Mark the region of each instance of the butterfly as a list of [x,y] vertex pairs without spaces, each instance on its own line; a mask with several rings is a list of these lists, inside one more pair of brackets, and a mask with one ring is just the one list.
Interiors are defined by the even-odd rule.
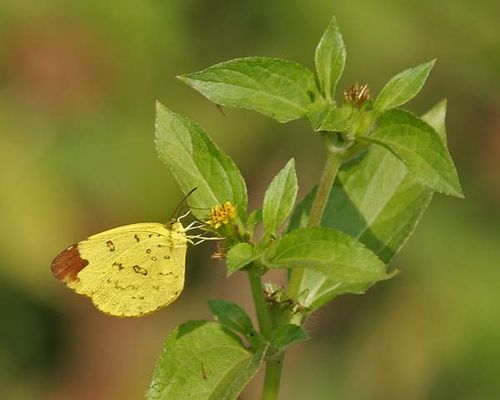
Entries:
[[77,293],[90,297],[94,305],[102,312],[119,317],[138,317],[162,308],[175,301],[183,289],[185,272],[185,259],[188,242],[195,245],[207,240],[220,240],[222,237],[207,237],[200,235],[189,235],[188,231],[209,226],[202,221],[194,221],[184,228],[181,221],[188,213],[165,224],[157,223],[138,223],[119,227],[96,234],[67,248],[56,256],[52,262],[51,269],[54,276]]

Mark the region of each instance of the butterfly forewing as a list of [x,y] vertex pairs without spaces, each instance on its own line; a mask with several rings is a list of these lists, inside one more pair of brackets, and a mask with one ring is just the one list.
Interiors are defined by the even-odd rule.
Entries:
[[117,316],[140,316],[167,305],[176,299],[183,288],[184,278],[185,257],[187,245],[186,236],[181,229],[172,230],[159,223],[139,223],[109,230],[92,236],[65,250],[55,258],[52,264],[52,270],[55,276],[76,292],[90,297],[98,309],[106,313]]

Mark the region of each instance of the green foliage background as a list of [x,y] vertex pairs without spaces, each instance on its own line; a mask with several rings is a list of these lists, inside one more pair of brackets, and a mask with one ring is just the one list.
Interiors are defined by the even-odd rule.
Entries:
[[[201,246],[188,252],[188,288],[174,305],[145,319],[119,320],[97,313],[88,301],[67,291],[52,278],[48,267],[53,256],[68,245],[92,233],[131,222],[167,220],[181,195],[166,167],[158,160],[153,144],[155,99],[200,123],[237,162],[249,185],[250,205],[260,204],[268,181],[291,157],[295,157],[300,187],[299,196],[305,196],[320,173],[322,148],[304,120],[283,125],[252,112],[225,109],[225,118],[215,106],[174,77],[179,74],[191,72],[230,58],[257,55],[288,58],[312,68],[313,50],[331,15],[336,15],[348,50],[347,70],[338,85],[341,90],[355,81],[367,82],[376,93],[394,73],[433,58],[439,59],[424,90],[408,107],[420,115],[443,97],[448,97],[447,134],[467,199],[459,200],[437,195],[414,235],[393,264],[404,271],[396,278],[376,286],[365,296],[347,296],[326,307],[307,324],[313,340],[292,348],[286,362],[282,395],[283,399],[495,399],[500,391],[500,321],[498,317],[500,269],[500,131],[498,2],[432,1],[338,1],[275,1],[183,0],[127,2],[5,0],[0,3],[0,217],[0,301],[4,308],[0,325],[0,399],[135,399],[143,397],[162,343],[172,329],[187,319],[209,317],[206,298],[226,298],[250,305],[247,283],[237,274],[226,280],[223,264],[208,260],[214,248]],[[254,399],[256,394],[250,387],[243,398]]]

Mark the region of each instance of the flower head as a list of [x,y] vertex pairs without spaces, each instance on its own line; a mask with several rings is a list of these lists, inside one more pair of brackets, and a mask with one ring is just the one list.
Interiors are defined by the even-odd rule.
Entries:
[[209,216],[206,222],[210,226],[215,229],[217,229],[223,225],[227,224],[231,221],[235,219],[236,213],[236,208],[229,201],[221,205],[218,205],[212,208]]
[[344,91],[344,95],[347,101],[356,107],[360,107],[370,99],[370,95],[369,90],[367,84],[363,85],[356,83]]

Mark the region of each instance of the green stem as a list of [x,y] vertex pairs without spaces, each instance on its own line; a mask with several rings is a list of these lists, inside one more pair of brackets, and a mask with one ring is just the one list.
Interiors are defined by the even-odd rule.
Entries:
[[[272,331],[273,325],[269,307],[265,300],[260,276],[252,271],[248,271],[248,276],[250,284],[260,330],[266,339],[269,339]],[[266,362],[265,377],[262,400],[276,400],[278,397],[283,359],[283,354],[276,359],[270,360]]]
[[268,361],[266,364],[265,376],[262,400],[277,400],[279,391],[282,370],[284,354],[283,352],[278,359]]
[[267,304],[264,297],[263,289],[261,279],[259,275],[251,271],[248,271],[248,276],[251,288],[252,296],[254,301],[257,319],[259,324],[260,330],[264,337],[269,338],[272,328],[272,322],[270,312]]
[[[308,225],[309,228],[319,226],[335,179],[338,171],[342,163],[342,160],[338,152],[329,150],[326,162],[311,210]],[[260,276],[249,270],[248,274],[260,329],[262,334],[269,339],[273,326],[273,322],[270,314],[270,310],[263,295],[263,290]],[[279,391],[282,370],[284,358],[284,352],[277,358],[266,362],[266,366],[262,400],[277,400]],[[291,274],[288,290],[288,295],[292,298],[296,299],[298,297],[304,272],[304,269],[294,269]],[[296,322],[300,323],[300,319]]]
[[308,228],[316,227],[320,225],[325,208],[328,201],[331,190],[341,163],[341,161],[337,153],[332,152],[328,152],[328,155],[322,175],[314,201],[312,205],[308,223]]
[[[327,202],[338,171],[342,163],[342,160],[338,152],[329,150],[327,154],[328,154],[327,158],[318,188],[311,209],[308,224],[308,228],[316,227],[320,225]],[[299,296],[304,270],[297,268],[292,271],[289,282],[288,291],[289,297],[295,299]]]

